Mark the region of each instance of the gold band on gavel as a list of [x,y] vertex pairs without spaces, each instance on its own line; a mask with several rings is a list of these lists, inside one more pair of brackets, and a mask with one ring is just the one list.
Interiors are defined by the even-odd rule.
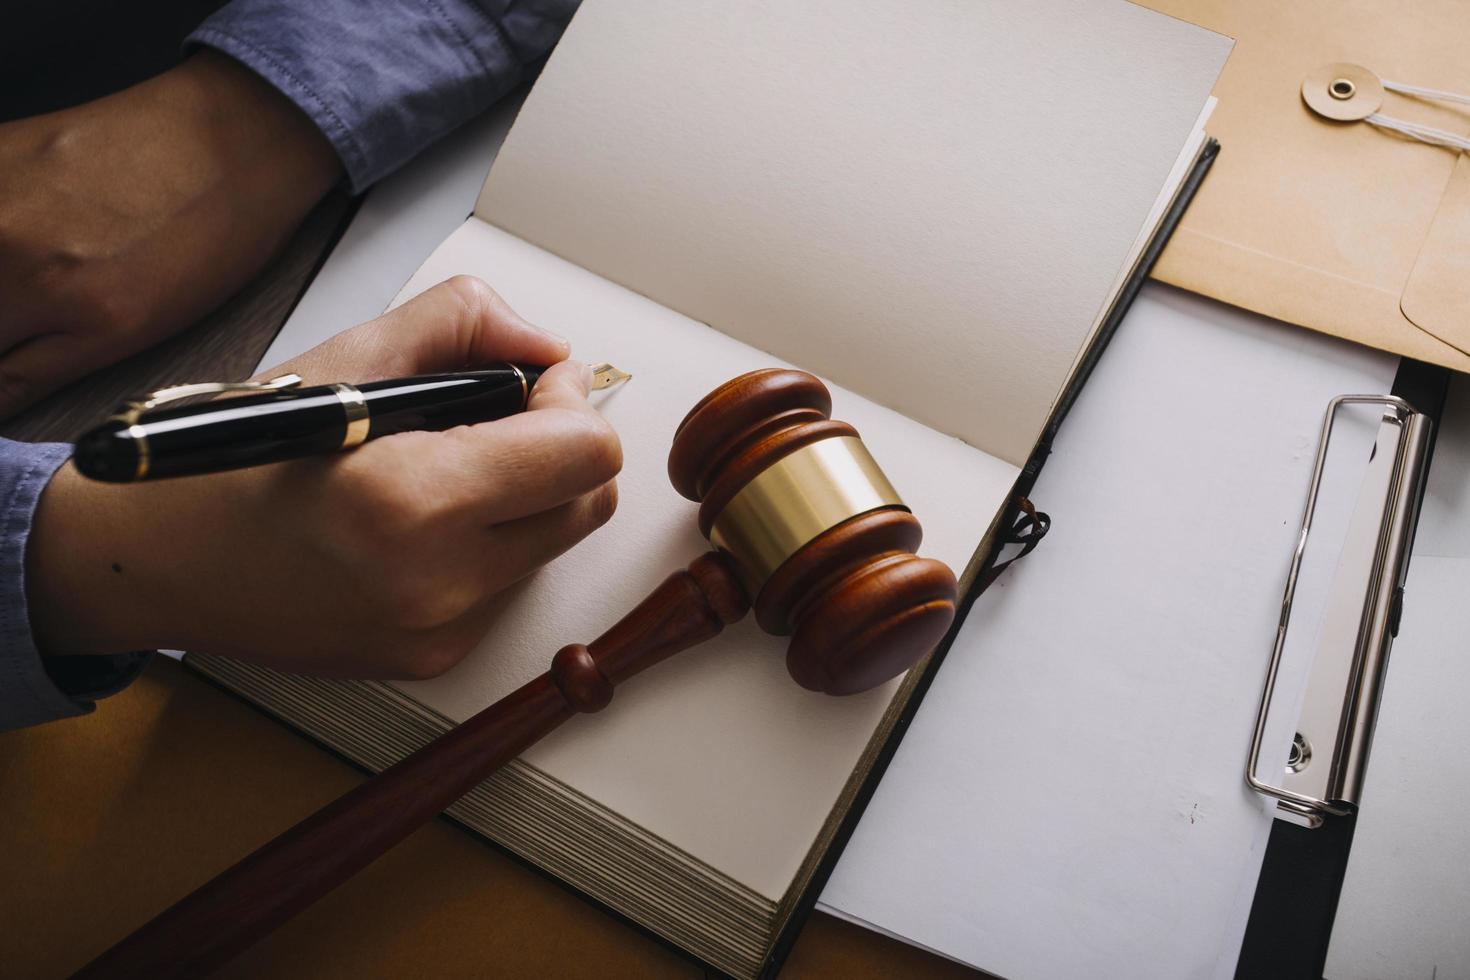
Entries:
[[752,598],[787,559],[823,532],[851,518],[879,508],[906,506],[859,438],[844,436],[814,442],[776,461],[742,488],[713,521],[709,537],[712,544],[733,556]]

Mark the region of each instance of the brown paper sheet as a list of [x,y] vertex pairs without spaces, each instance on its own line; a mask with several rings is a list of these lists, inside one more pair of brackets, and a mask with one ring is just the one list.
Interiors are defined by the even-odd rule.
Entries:
[[[1317,117],[1301,102],[1301,82],[1312,70],[1336,61],[1363,65],[1384,79],[1470,94],[1470,61],[1463,57],[1464,38],[1470,37],[1470,5],[1459,0],[1298,0],[1149,0],[1148,6],[1236,38],[1236,46],[1214,92],[1221,100],[1207,128],[1222,143],[1222,153],[1155,269],[1154,278],[1276,318],[1391,352],[1470,372],[1470,164],[1460,163],[1460,153],[1392,135],[1363,122],[1334,123]],[[1387,93],[1382,113],[1470,135],[1470,109]]]

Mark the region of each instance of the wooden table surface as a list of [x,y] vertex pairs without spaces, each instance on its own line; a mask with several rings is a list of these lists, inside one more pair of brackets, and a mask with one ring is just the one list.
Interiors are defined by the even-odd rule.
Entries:
[[[363,779],[360,772],[169,660],[159,657],[137,682],[89,715],[0,736],[0,977],[64,977],[205,880]],[[699,977],[700,968],[449,823],[435,820],[348,883],[221,971],[223,977]],[[175,382],[242,378],[249,375],[352,210],[347,198],[335,194],[316,209],[276,261],[257,280],[191,331],[71,387],[0,427],[0,436],[29,440],[68,439],[112,410],[123,397]],[[782,973],[787,978],[974,977],[974,973],[948,961],[817,913],[811,917]]]

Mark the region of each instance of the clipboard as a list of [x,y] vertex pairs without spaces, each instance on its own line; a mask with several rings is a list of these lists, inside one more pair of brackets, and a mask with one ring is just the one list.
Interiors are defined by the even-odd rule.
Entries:
[[[1421,416],[1406,442],[1407,455],[1398,455],[1391,468],[1400,475],[1397,491],[1368,473],[1363,486],[1378,485],[1382,495],[1359,494],[1349,535],[1376,519],[1393,540],[1374,539],[1363,573],[1359,625],[1348,637],[1350,648],[1327,658],[1340,666],[1309,672],[1306,684],[1327,698],[1337,697],[1340,709],[1326,725],[1344,740],[1329,738],[1325,754],[1318,756],[1316,743],[1309,745],[1314,757],[1303,773],[1325,760],[1315,771],[1322,793],[1303,801],[1254,788],[1266,799],[1276,799],[1273,823],[1236,968],[1236,980],[1260,977],[1321,977],[1358,816],[1358,790],[1367,767],[1374,723],[1398,616],[1404,603],[1415,601],[1402,588],[1433,454],[1437,427],[1443,413],[1450,373],[1437,366],[1406,360],[1402,361],[1377,433],[1377,448],[1395,424],[1410,425],[1404,407]],[[1285,769],[1300,763],[1300,749],[1293,746],[1283,758],[1262,760],[1272,788],[1302,791],[1303,781],[1287,781]],[[1295,569],[1301,549],[1312,547],[1309,515],[1305,527],[1290,561]],[[1278,632],[1290,629],[1291,606],[1285,600]],[[1263,689],[1260,713],[1273,711],[1271,692]],[[1391,584],[1386,602],[1381,591],[1366,588],[1371,575],[1381,587]],[[1296,706],[1283,703],[1274,708],[1296,721]],[[1330,405],[1322,430],[1325,438],[1337,414]],[[1247,773],[1262,772],[1246,760]]]
[[[1404,600],[1404,583],[1428,466],[1433,425],[1429,416],[1398,395],[1341,395],[1328,403],[1297,542],[1290,564],[1277,630],[1244,776],[1252,789],[1276,800],[1276,816],[1315,830],[1329,817],[1351,815],[1357,807],[1368,762],[1379,700]],[[1333,428],[1341,409],[1349,405],[1381,406],[1382,416],[1316,638],[1304,699],[1299,709],[1283,706],[1276,698],[1278,677],[1292,620],[1296,590],[1308,546]],[[1263,774],[1264,739],[1274,714],[1292,714],[1292,740],[1284,765],[1267,763]]]
[[[1470,62],[1463,57],[1463,39],[1470,36],[1470,6],[1453,0],[1306,0],[1288,5],[1268,0],[1146,0],[1148,6],[1236,38],[1236,45],[1214,92],[1220,101],[1210,131],[1227,147],[1152,274],[1163,281],[1269,316],[1431,364],[1470,372],[1470,277],[1470,155],[1401,138],[1360,122],[1333,122],[1316,116],[1301,100],[1302,81],[1323,66],[1342,61],[1362,65],[1382,77],[1461,93],[1470,92]],[[1470,136],[1470,109],[1389,93],[1384,113]]]

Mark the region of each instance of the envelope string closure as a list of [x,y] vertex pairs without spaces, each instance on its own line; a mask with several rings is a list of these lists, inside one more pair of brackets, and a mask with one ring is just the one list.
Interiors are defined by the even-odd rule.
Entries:
[[1364,121],[1370,124],[1428,144],[1460,150],[1470,150],[1470,138],[1435,127],[1387,116],[1380,112],[1385,92],[1389,91],[1421,99],[1470,105],[1470,96],[1378,78],[1374,73],[1360,66],[1344,63],[1336,63],[1319,68],[1307,76],[1302,85],[1302,98],[1309,108],[1322,117],[1336,121]]

